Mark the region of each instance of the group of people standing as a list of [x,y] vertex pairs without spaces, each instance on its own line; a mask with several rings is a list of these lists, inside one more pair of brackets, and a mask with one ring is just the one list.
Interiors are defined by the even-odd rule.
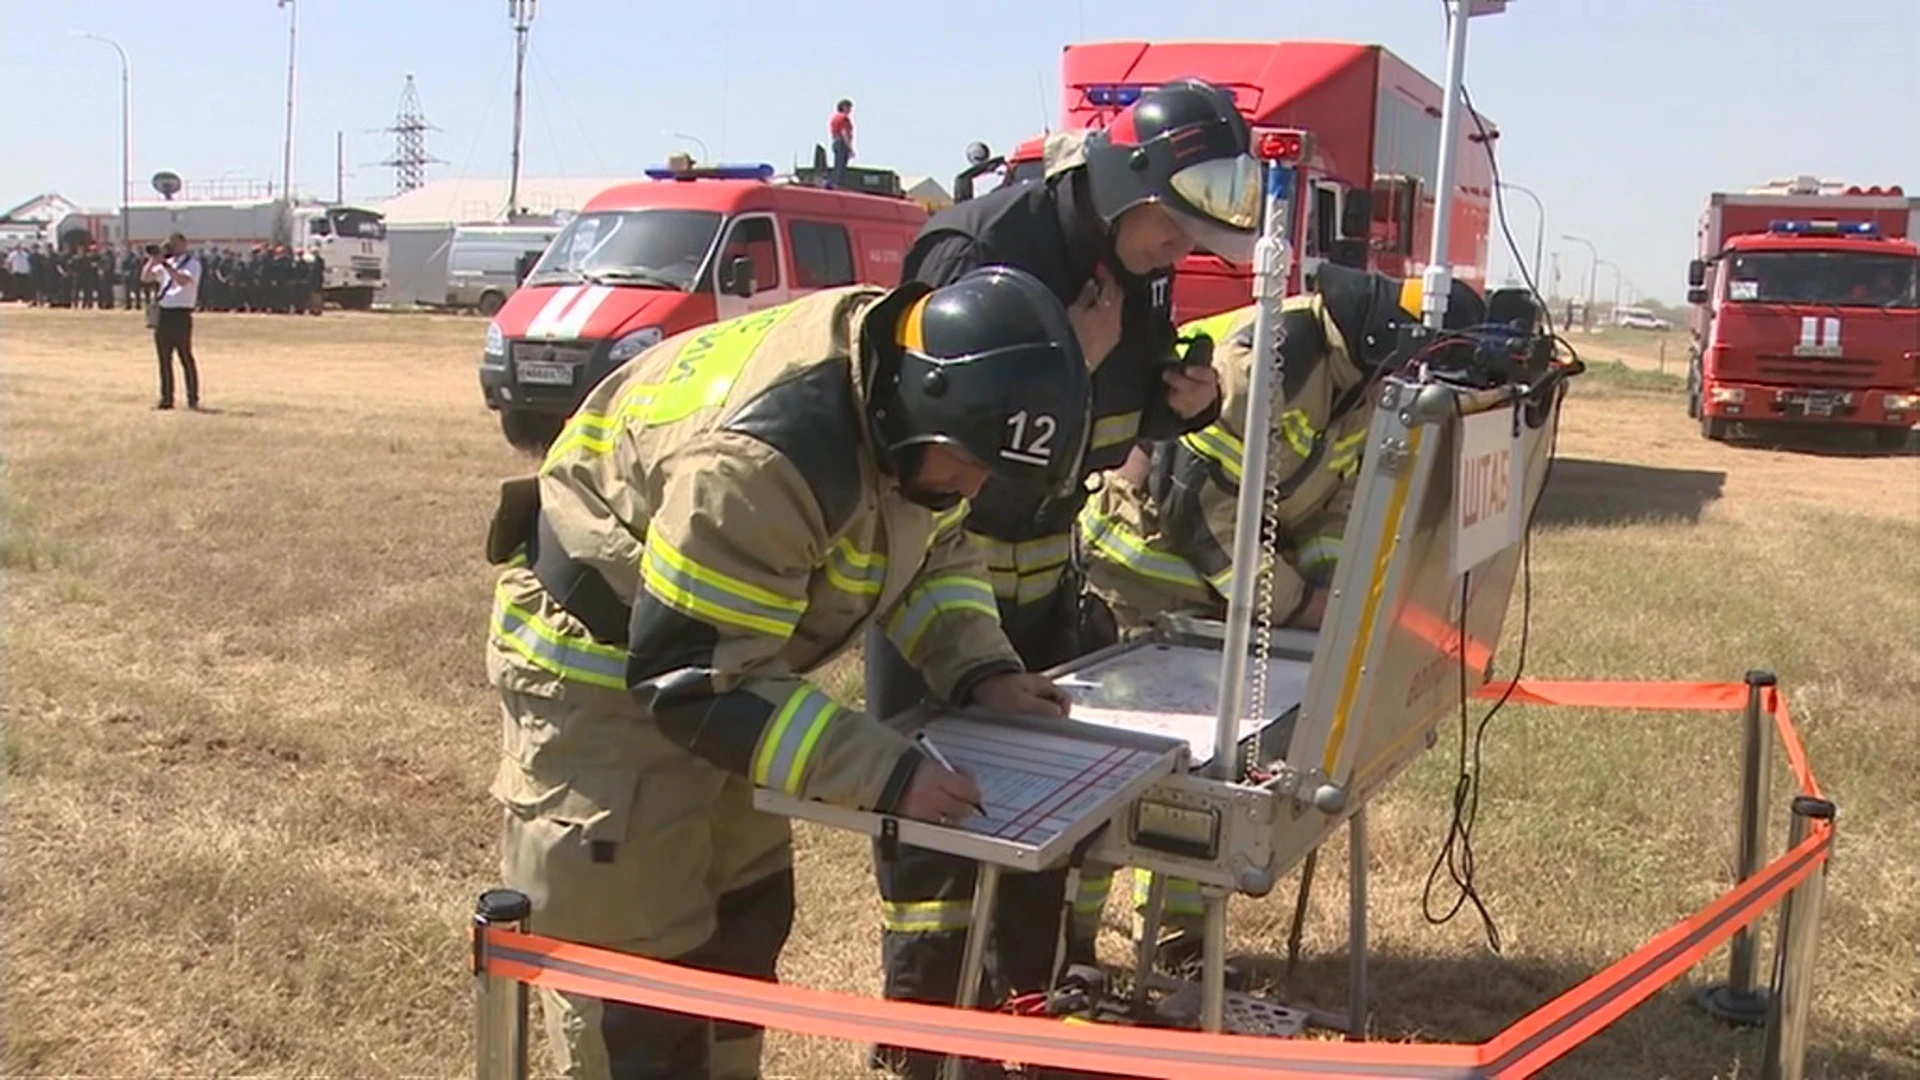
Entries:
[[[94,244],[78,249],[42,244],[16,244],[5,257],[4,299],[43,307],[138,310],[155,301],[156,287],[140,275],[148,256],[138,245],[129,245],[122,251]],[[255,245],[249,252],[225,248],[201,249],[194,253],[206,271],[200,294],[201,311],[301,314],[321,312],[325,262],[316,251],[295,252],[282,245]]]

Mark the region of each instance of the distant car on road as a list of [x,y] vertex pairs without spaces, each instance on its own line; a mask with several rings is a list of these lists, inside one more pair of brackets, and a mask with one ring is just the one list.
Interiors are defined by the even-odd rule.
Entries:
[[1672,330],[1672,321],[1654,314],[1651,310],[1640,307],[1625,307],[1618,310],[1615,320],[1616,325],[1621,328],[1663,331]]

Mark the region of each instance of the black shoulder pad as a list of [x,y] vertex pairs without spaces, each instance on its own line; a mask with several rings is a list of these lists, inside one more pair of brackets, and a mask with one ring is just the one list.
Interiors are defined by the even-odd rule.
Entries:
[[850,360],[839,358],[801,370],[763,391],[722,426],[722,430],[748,435],[774,448],[789,460],[803,476],[819,504],[829,533],[838,532],[852,516],[861,502],[861,474],[857,450],[863,437],[860,415],[852,393]]
[[1372,371],[1388,358],[1398,345],[1401,324],[1416,321],[1418,317],[1403,313],[1399,306],[1401,281],[1384,275],[1334,266],[1322,266],[1317,287],[1329,315],[1342,336],[1349,356],[1362,371]]
[[1295,397],[1324,360],[1328,347],[1323,323],[1317,312],[1307,308],[1285,310],[1281,316],[1281,336],[1279,348],[1282,362],[1282,393],[1287,400]]

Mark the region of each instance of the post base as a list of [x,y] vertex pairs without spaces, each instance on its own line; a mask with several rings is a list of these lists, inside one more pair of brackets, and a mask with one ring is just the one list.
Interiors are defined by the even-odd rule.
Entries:
[[1694,999],[1708,1014],[1721,1021],[1737,1027],[1763,1027],[1767,1021],[1769,1006],[1769,990],[1764,987],[1757,987],[1747,995],[1738,993],[1727,983],[1716,983],[1703,988]]

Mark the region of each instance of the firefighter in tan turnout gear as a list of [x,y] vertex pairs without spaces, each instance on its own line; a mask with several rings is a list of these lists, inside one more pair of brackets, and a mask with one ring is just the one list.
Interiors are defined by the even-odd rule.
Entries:
[[[1281,323],[1282,396],[1274,411],[1269,464],[1280,479],[1279,538],[1272,569],[1274,625],[1318,629],[1342,543],[1373,407],[1368,388],[1396,345],[1400,325],[1420,320],[1422,284],[1323,263],[1312,291],[1283,301]],[[1161,612],[1182,611],[1208,618],[1224,618],[1233,570],[1231,560],[1244,448],[1244,426],[1253,359],[1256,306],[1250,305],[1183,326],[1182,338],[1203,334],[1219,344],[1213,355],[1225,397],[1218,421],[1199,431],[1136,449],[1124,467],[1104,474],[1102,490],[1083,507],[1078,526],[1089,591],[1106,603],[1124,633],[1138,634]],[[1169,879],[1163,908],[1165,924],[1196,944],[1204,907],[1194,883]],[[1484,323],[1487,305],[1468,285],[1455,282],[1447,307],[1445,328],[1463,329]],[[1134,871],[1136,912],[1145,905],[1148,875]]]
[[[488,542],[489,559],[508,566],[497,585],[487,667],[503,703],[504,753],[492,791],[504,805],[504,883],[533,898],[533,931],[699,967],[772,980],[793,919],[794,887],[789,821],[752,809],[755,785],[840,805],[936,822],[960,821],[981,798],[973,779],[925,760],[903,735],[833,700],[805,678],[877,620],[945,698],[1002,712],[1063,717],[1068,699],[1041,675],[1026,673],[1001,630],[984,563],[961,529],[967,502],[987,480],[1059,492],[1078,482],[1089,431],[1088,372],[1063,305],[1029,275],[989,266],[940,289],[844,287],[669,339],[628,362],[590,392],[554,443],[537,477],[506,483]],[[759,1029],[542,990],[550,1039],[568,1076],[737,1080],[759,1075]]]

